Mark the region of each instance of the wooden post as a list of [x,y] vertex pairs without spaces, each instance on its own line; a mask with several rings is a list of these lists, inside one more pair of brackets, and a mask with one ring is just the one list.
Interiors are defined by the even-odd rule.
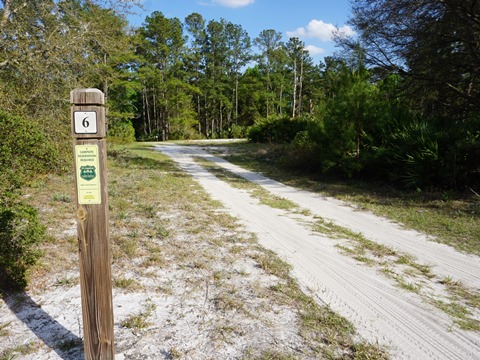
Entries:
[[72,135],[74,139],[74,154],[77,215],[77,225],[79,252],[80,274],[84,337],[84,349],[85,359],[114,359],[113,313],[112,298],[111,261],[108,222],[108,201],[106,163],[106,144],[105,139],[106,133],[104,99],[104,95],[99,89],[76,89],[70,93],[72,108],[71,112],[72,124]]

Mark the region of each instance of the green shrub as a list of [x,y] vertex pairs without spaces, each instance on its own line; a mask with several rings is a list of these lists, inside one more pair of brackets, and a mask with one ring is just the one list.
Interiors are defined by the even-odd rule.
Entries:
[[121,144],[135,142],[135,130],[130,120],[125,116],[130,114],[124,114],[111,111],[109,115],[108,120],[108,128],[107,133],[108,141],[114,143],[119,143]]
[[305,130],[298,132],[293,140],[290,144],[285,145],[284,154],[282,157],[281,162],[286,168],[310,172],[315,172],[321,170],[320,155],[317,144],[311,139],[309,131]]
[[282,117],[280,118],[270,118],[259,121],[249,128],[247,136],[250,141],[255,142],[284,143],[289,143],[293,141],[298,132],[306,130],[308,124],[308,120],[302,119],[292,119],[288,117]]
[[228,138],[238,139],[247,137],[246,136],[246,127],[239,125],[233,124],[229,127],[228,132]]
[[45,235],[45,228],[40,222],[38,218],[36,209],[30,206],[20,202],[0,202],[0,289],[24,289],[28,281],[28,271],[30,267],[36,263],[41,253],[38,249],[38,245],[43,239]]
[[[202,139],[202,135],[197,131],[196,126],[196,121],[192,118],[183,118],[185,119],[177,118],[173,118],[170,124],[168,136],[169,140],[195,140]],[[162,139],[161,134],[160,133],[158,139]]]
[[24,118],[10,115],[0,110],[0,162],[1,166],[0,177],[0,288],[22,289],[26,287],[28,278],[28,269],[38,260],[40,253],[37,246],[42,240],[45,234],[45,230],[38,219],[37,212],[34,208],[18,200],[23,187],[40,174],[45,174],[61,170],[63,164],[60,158],[59,151],[62,147],[47,136],[37,124]]
[[0,110],[0,163],[2,168],[0,172],[0,199],[17,189],[23,186],[28,180],[33,179],[36,175],[56,171],[60,164],[58,152],[53,143],[43,132],[40,128],[30,121],[20,117],[12,116]]

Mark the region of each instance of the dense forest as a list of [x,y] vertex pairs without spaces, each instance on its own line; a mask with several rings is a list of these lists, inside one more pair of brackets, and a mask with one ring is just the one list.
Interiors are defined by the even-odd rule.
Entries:
[[[0,21],[2,41],[0,45],[0,106],[2,118],[19,117],[8,121],[27,121],[29,132],[37,131],[46,138],[42,149],[28,150],[61,152],[68,137],[68,93],[76,87],[96,87],[104,92],[107,100],[109,137],[113,141],[156,140],[206,138],[249,137],[254,141],[289,142],[299,166],[349,176],[372,176],[416,188],[430,186],[465,187],[478,183],[480,151],[479,138],[480,121],[479,68],[480,10],[476,1],[440,0],[405,1],[358,0],[353,2],[351,24],[360,36],[351,39],[338,34],[339,55],[314,64],[303,42],[296,37],[282,43],[282,33],[269,28],[252,37],[241,26],[222,19],[206,21],[200,14],[194,13],[183,19],[165,17],[160,11],[150,14],[140,28],[132,29],[126,21],[126,15],[135,8],[135,2],[70,0],[64,1],[29,1],[3,0]],[[3,159],[18,162],[22,159],[6,155],[11,150],[3,149]],[[49,155],[49,169],[62,165]],[[11,169],[13,164],[6,163],[4,168]],[[13,126],[12,131],[19,131],[21,127]]]
[[302,40],[294,37],[285,42],[281,33],[274,29],[266,29],[258,34],[248,34],[241,26],[224,19],[207,20],[196,12],[183,19],[165,17],[160,11],[149,14],[140,28],[131,28],[125,18],[140,6],[142,1],[86,0],[0,0],[0,201],[0,226],[13,222],[12,208],[19,207],[28,214],[30,210],[18,201],[19,190],[36,175],[68,169],[71,154],[69,93],[73,88],[94,87],[104,91],[108,108],[108,138],[110,142],[126,142],[138,140],[156,140],[247,137],[251,140],[285,144],[286,166],[344,177],[367,178],[417,190],[433,187],[477,191],[480,182],[480,3],[475,0],[353,0],[350,24],[358,35],[352,39],[336,33],[339,53],[315,65]]

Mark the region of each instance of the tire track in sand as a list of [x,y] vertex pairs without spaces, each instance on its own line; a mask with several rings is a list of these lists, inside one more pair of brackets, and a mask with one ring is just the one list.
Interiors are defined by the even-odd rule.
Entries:
[[[192,156],[210,156],[198,148],[173,145],[163,145],[156,148],[175,160],[183,170],[192,175],[205,189],[213,199],[221,201],[231,214],[238,217],[248,230],[257,234],[259,241],[263,246],[276,252],[293,266],[293,274],[303,286],[311,291],[319,301],[326,304],[353,323],[361,336],[371,342],[386,345],[391,348],[392,357],[400,359],[477,359],[480,352],[480,335],[456,329],[450,329],[452,321],[449,317],[431,305],[423,303],[419,296],[403,291],[372,269],[358,264],[352,259],[339,253],[333,242],[324,236],[313,234],[296,220],[286,216],[281,211],[264,206],[244,192],[233,188],[204,169],[193,161]],[[272,193],[290,199],[306,209],[309,204],[313,213],[323,217],[323,213],[331,214],[337,212],[341,215],[345,211],[336,209],[340,205],[328,201],[318,209],[315,204],[324,200],[319,196],[291,188],[237,167],[218,158],[210,157],[208,158],[249,180],[253,179]],[[348,218],[342,220],[349,228],[365,220],[360,212],[346,211]],[[462,271],[455,275],[464,277],[470,282],[476,283],[475,274],[461,266]],[[395,237],[381,234],[378,229],[375,233],[383,238]],[[388,225],[387,221],[381,228],[390,231]],[[353,219],[358,214],[361,220]],[[395,232],[401,230],[393,226]],[[450,272],[454,267],[444,270]],[[432,258],[432,262],[438,259]]]

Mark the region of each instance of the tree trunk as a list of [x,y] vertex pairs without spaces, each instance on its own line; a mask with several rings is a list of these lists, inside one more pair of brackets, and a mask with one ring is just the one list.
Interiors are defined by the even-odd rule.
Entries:
[[145,109],[146,109],[145,89],[146,88],[142,87],[142,116],[144,124],[143,125],[143,131],[146,136],[147,133],[147,126],[146,113]]
[[235,124],[238,125],[238,86],[239,82],[238,77],[238,73],[236,73],[235,90]]
[[357,108],[355,112],[355,120],[356,140],[356,157],[357,161],[360,160],[361,140],[362,126],[361,119],[361,115],[360,110],[361,112],[361,105],[359,100],[357,103]]
[[267,75],[266,73],[267,81],[267,97],[266,102],[267,100],[266,107],[266,113],[267,119],[269,116],[269,100],[271,91],[270,76],[270,70],[267,66]]
[[167,141],[168,139],[169,126],[168,121],[168,115],[169,110],[168,105],[168,101],[166,98],[166,94],[164,91],[162,94],[162,98],[164,99],[165,103],[165,107],[163,112],[162,121],[162,137],[163,141]]
[[200,99],[200,95],[197,95],[197,111],[198,127],[198,131],[200,135],[202,133],[201,118],[201,108]]
[[157,102],[156,89],[154,89],[153,92],[153,117],[155,124],[155,128],[158,136],[159,130],[159,117],[157,109]]
[[279,114],[281,118],[283,115],[283,107],[282,102],[283,104],[283,82],[280,87],[280,91],[279,98],[280,102],[279,109]]
[[149,136],[152,132],[151,119],[149,106],[148,97],[148,93],[146,89],[145,90],[145,104],[147,119],[148,130],[148,134]]
[[220,121],[219,132],[221,133],[223,130],[223,113],[222,109],[223,105],[223,101],[221,100],[219,104]]
[[303,66],[304,58],[303,60],[303,55],[302,53],[300,68],[299,85],[298,83],[299,88],[298,101],[298,116],[301,116],[302,112],[302,96],[303,78]]
[[208,115],[209,117],[208,106],[207,95],[208,94],[204,93],[204,109],[205,115],[204,113],[205,129],[205,135],[208,139],[209,135],[209,120]]
[[293,99],[292,114],[292,118],[295,118],[296,108],[296,100],[297,92],[296,94],[297,88],[297,66],[296,59],[294,60],[293,73]]

